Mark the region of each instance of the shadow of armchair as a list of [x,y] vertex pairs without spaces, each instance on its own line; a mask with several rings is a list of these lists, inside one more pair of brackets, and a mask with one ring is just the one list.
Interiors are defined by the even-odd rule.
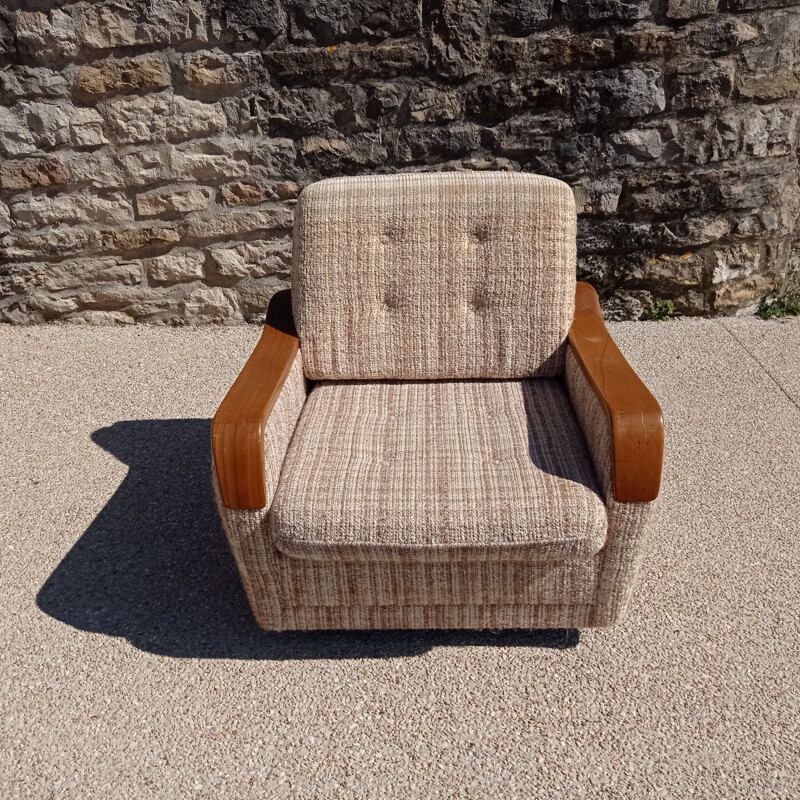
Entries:
[[496,645],[564,648],[578,644],[577,630],[479,632],[465,631],[337,631],[266,633],[257,626],[246,599],[214,505],[210,474],[210,419],[155,419],[122,421],[94,432],[91,440],[130,467],[119,488],[46,581],[37,596],[37,606],[51,617],[81,630],[122,637],[141,650],[165,656],[256,659],[381,658],[417,655],[439,645]]

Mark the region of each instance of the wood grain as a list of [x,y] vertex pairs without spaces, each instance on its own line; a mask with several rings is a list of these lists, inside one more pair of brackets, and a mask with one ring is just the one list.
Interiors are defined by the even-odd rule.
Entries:
[[266,507],[266,478],[264,444],[266,423],[289,373],[299,348],[299,341],[291,321],[290,301],[287,291],[276,294],[270,304],[264,329],[258,344],[220,406],[212,421],[212,450],[223,502],[230,509],[259,509]]
[[613,491],[615,500],[622,502],[650,501],[656,499],[660,488],[664,447],[664,427],[662,411],[658,403],[636,374],[611,338],[605,326],[596,292],[589,284],[578,282],[576,292],[576,307],[574,320],[569,333],[569,344],[590,384],[606,410],[611,423],[613,450]]

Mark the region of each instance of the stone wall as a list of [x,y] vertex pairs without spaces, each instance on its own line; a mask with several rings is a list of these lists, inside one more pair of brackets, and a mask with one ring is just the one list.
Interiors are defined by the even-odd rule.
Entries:
[[672,299],[680,314],[751,312],[792,270],[800,196],[797,154],[800,86],[800,5],[764,0],[434,0],[282,0],[176,0],[56,1],[6,2],[0,22],[0,320],[17,323],[63,320],[98,323],[157,322],[172,323],[261,321],[269,296],[287,284],[293,204],[302,185],[330,175],[429,169],[521,169],[557,176],[572,184],[580,205],[579,275],[597,286],[610,317],[638,317],[658,299]]

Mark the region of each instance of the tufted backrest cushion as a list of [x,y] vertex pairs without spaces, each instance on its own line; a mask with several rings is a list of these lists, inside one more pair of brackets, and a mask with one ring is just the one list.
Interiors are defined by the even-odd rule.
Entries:
[[300,195],[295,217],[292,291],[295,319],[299,330],[305,375],[312,379],[431,379],[548,377],[563,372],[565,341],[574,311],[576,215],[572,190],[562,181],[531,174],[496,172],[453,172],[335,178],[311,184]]

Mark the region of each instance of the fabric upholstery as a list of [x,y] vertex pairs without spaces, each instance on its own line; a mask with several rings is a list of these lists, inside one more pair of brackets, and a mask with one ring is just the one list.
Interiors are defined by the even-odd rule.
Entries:
[[558,375],[563,372],[565,341],[574,311],[576,218],[573,191],[563,182],[538,175],[501,172],[454,172],[336,178],[313,183],[302,192],[296,209],[292,277],[294,313],[302,344],[305,374],[312,379],[382,379],[515,378]]
[[313,388],[289,447],[268,521],[271,537],[280,551],[295,558],[324,561],[457,563],[464,561],[533,561],[592,555],[600,550],[606,540],[607,514],[590,458],[562,381],[554,378],[522,381],[322,382]]
[[592,607],[588,605],[564,605],[452,605],[391,606],[286,608],[283,619],[285,630],[349,629],[427,629],[548,628],[582,628],[590,626]]
[[263,523],[277,487],[285,455],[306,399],[306,383],[302,369],[302,355],[298,353],[265,427],[266,508],[255,510],[228,509],[222,502],[216,472],[212,469],[214,490],[223,525],[253,610],[257,618],[270,619],[274,609],[280,606],[278,570],[272,555],[272,546],[263,532]]
[[[575,210],[570,189],[558,181],[523,174],[460,173],[336,179],[315,184],[302,193],[296,216],[293,300],[302,346],[265,429],[267,508],[235,511],[222,505],[215,473],[213,478],[220,514],[257,622],[265,629],[580,627],[611,625],[625,610],[647,542],[646,527],[653,503],[617,503],[614,498],[611,422],[565,341],[572,318],[575,278]],[[308,394],[304,375],[322,381]]]
[[619,503],[613,497],[613,483],[612,432],[608,414],[589,383],[571,349],[567,351],[566,376],[569,393],[591,453],[602,489],[608,515],[608,538],[599,567],[599,578],[592,625],[609,625],[617,619],[627,606],[641,562],[646,551],[646,533],[653,502]]
[[591,605],[597,586],[597,557],[546,562],[454,562],[449,564],[350,562],[321,562],[280,556],[280,588],[286,604],[295,607],[349,606],[484,605],[556,605],[566,603]]
[[[605,544],[599,553],[573,558],[518,562],[454,561],[447,563],[398,563],[319,561],[289,557],[276,548],[269,530],[269,508],[260,510],[231,510],[224,507],[217,492],[219,510],[258,624],[268,630],[346,628],[405,628],[582,627],[610,625],[624,612],[646,544],[645,529],[652,503],[620,504],[613,500],[610,422],[572,354],[567,355],[566,383],[596,468],[597,480],[607,508],[608,528]],[[307,396],[299,359],[294,365],[267,426],[265,442],[268,482],[268,502],[272,502],[278,477]]]

